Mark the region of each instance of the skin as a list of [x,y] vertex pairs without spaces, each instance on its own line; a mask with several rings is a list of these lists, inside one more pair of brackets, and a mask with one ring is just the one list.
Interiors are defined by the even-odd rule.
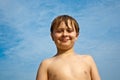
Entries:
[[53,57],[45,60],[41,62],[40,67],[39,67],[37,75],[36,80],[100,80],[100,77],[95,63],[92,57],[88,55],[80,55],[76,54],[73,48],[75,42],[78,38],[78,35],[73,25],[70,25],[70,21],[68,21],[68,27],[66,26],[64,22],[61,22],[60,26],[52,31],[54,32],[50,34],[52,35],[51,36],[56,45],[57,49],[57,54]]

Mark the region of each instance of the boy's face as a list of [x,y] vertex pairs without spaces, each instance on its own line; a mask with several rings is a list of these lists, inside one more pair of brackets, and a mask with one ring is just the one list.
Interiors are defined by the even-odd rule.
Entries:
[[74,25],[69,24],[71,23],[68,19],[68,26],[66,26],[65,22],[61,22],[60,25],[53,30],[53,33],[51,33],[52,38],[56,45],[58,49],[64,50],[72,48],[74,44],[78,37],[78,33],[77,35]]

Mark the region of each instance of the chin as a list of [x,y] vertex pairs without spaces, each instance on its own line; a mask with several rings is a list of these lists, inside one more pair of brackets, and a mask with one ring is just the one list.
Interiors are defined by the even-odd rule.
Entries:
[[61,46],[59,47],[58,48],[58,49],[63,50],[68,50],[72,48],[72,46]]

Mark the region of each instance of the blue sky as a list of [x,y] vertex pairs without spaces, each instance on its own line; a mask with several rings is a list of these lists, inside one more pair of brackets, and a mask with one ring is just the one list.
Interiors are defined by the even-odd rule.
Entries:
[[42,60],[52,56],[55,55],[56,51],[55,45],[51,39],[49,30],[52,20],[57,16],[63,14],[67,14],[73,16],[78,22],[80,26],[80,35],[78,40],[75,45],[75,49],[77,53],[82,54],[89,54],[93,56],[96,62],[102,80],[119,80],[120,78],[119,71],[120,73],[120,34],[120,0],[0,0],[0,80],[35,80],[36,75],[37,71],[39,65]]

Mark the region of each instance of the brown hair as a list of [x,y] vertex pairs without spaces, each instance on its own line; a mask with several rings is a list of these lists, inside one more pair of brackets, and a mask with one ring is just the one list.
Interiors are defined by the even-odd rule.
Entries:
[[62,21],[65,22],[66,26],[68,26],[68,20],[72,21],[71,22],[71,25],[74,25],[76,31],[79,35],[79,25],[76,20],[72,17],[68,15],[61,15],[57,17],[56,17],[51,24],[51,28],[50,29],[51,33],[53,33],[53,29],[59,26]]

